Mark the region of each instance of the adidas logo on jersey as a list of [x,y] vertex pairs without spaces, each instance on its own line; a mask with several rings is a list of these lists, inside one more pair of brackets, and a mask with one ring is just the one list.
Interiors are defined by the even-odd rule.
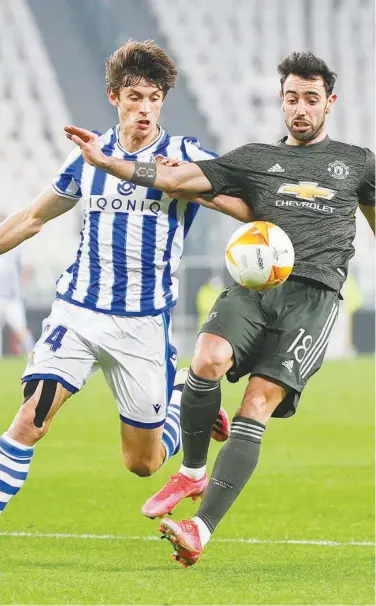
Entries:
[[288,369],[291,374],[292,372],[293,367],[294,363],[294,360],[286,360],[281,364],[284,366]]
[[277,163],[270,168],[269,168],[267,172],[282,173],[286,171]]

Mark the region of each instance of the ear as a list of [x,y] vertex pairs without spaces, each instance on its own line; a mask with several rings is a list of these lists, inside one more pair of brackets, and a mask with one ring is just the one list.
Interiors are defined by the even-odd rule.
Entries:
[[279,93],[281,104],[281,111],[284,112],[284,107],[283,103],[284,99],[284,96],[282,91],[279,92]]
[[334,104],[337,100],[337,96],[336,94],[332,94],[328,99],[327,104],[325,111],[326,114],[330,113]]
[[119,103],[119,99],[118,95],[114,93],[114,91],[110,88],[108,88],[107,91],[108,98],[110,103],[115,107],[118,107]]

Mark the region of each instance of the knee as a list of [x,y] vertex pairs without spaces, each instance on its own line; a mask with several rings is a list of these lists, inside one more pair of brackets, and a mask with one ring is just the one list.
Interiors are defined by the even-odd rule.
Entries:
[[28,446],[32,446],[42,438],[47,432],[48,428],[47,424],[43,424],[41,427],[37,427],[34,422],[35,418],[35,407],[32,402],[22,405],[8,431],[10,437]]
[[230,343],[225,339],[219,336],[207,333],[202,333],[199,337],[197,341],[191,365],[193,372],[203,378],[214,380],[220,380],[231,367],[233,363],[233,352]]
[[132,473],[140,477],[148,477],[152,475],[157,469],[155,462],[151,459],[145,459],[138,457],[131,457],[124,454],[124,463],[127,469]]

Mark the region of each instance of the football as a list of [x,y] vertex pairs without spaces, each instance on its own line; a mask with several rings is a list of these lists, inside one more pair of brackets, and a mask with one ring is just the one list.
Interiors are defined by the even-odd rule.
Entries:
[[294,263],[294,249],[291,241],[287,234],[279,227],[269,222],[261,221],[254,221],[238,228],[231,236],[226,247],[225,258],[227,268],[233,279],[241,285],[252,290],[266,290],[274,288],[284,282],[291,273]]

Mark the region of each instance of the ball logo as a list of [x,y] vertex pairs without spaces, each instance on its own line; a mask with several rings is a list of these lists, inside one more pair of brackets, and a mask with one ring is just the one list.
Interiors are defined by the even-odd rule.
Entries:
[[261,251],[259,247],[257,247],[256,250],[257,261],[259,269],[262,270],[264,269],[264,265],[262,256]]
[[137,186],[134,184],[130,183],[126,181],[122,181],[118,184],[117,189],[119,193],[119,194],[123,195],[128,196],[135,190]]
[[329,173],[333,178],[341,180],[346,179],[349,174],[349,167],[343,162],[339,160],[337,160],[329,164],[327,169]]

